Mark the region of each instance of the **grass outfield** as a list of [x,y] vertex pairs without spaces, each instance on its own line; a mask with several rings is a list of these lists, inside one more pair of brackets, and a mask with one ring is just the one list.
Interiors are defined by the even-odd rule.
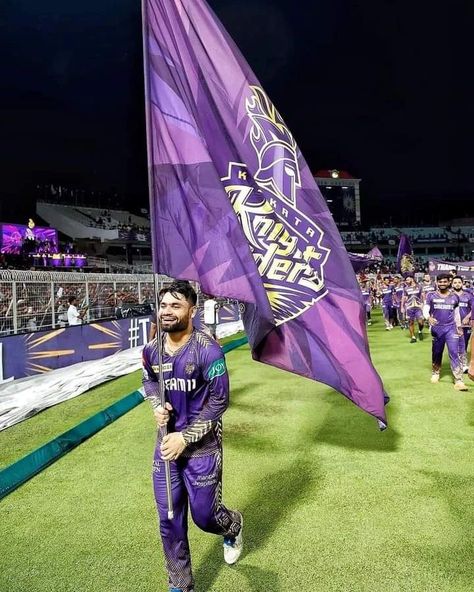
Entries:
[[[369,327],[372,356],[392,398],[389,407],[390,430],[379,434],[374,421],[340,395],[321,385],[251,361],[247,346],[227,354],[232,383],[231,406],[225,417],[225,464],[224,497],[227,505],[241,509],[245,516],[245,555],[235,567],[224,566],[219,539],[191,527],[190,535],[197,592],[293,592],[371,591],[472,592],[473,586],[474,544],[473,538],[474,500],[473,458],[474,382],[468,394],[454,391],[447,366],[438,385],[430,385],[430,339],[413,345],[399,328],[387,333],[377,313],[373,327]],[[167,590],[150,481],[150,465],[154,442],[154,425],[149,407],[143,403],[0,502],[0,592],[158,592]],[[0,433],[0,449],[4,465],[136,388],[141,377],[139,373],[111,382]]]

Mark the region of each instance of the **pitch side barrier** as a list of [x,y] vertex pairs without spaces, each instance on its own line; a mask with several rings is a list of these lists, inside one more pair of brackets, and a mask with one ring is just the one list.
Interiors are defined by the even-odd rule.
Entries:
[[[142,403],[144,399],[141,390],[137,390],[87,419],[4,469],[0,471],[0,500],[5,497],[27,481],[55,462],[64,455]],[[231,341],[223,346],[224,354],[247,343],[247,338],[243,337]]]
[[95,360],[104,358],[120,351],[143,345],[147,342],[150,327],[151,317],[147,316],[106,321],[99,321],[84,325],[55,329],[5,337],[0,337],[0,383],[29,376],[40,375],[53,370],[70,366],[77,363]]

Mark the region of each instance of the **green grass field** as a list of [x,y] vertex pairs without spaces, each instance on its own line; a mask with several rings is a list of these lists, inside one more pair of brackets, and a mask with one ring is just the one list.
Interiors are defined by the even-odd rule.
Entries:
[[[474,585],[474,487],[473,468],[474,382],[468,394],[454,391],[447,365],[439,385],[430,385],[430,340],[410,345],[405,331],[385,332],[378,314],[369,330],[372,355],[392,400],[388,408],[390,429],[380,434],[373,420],[340,395],[321,385],[251,361],[247,346],[227,354],[232,383],[231,406],[225,417],[225,450],[224,503],[243,511],[245,518],[245,556],[231,569],[222,562],[221,540],[191,527],[190,536],[197,592],[317,592],[349,591],[366,592],[472,592]],[[69,454],[0,502],[0,592],[166,592],[167,588],[151,488],[150,467],[154,443],[154,423],[148,404],[142,404]],[[7,464],[138,387],[140,372],[107,384],[0,433],[0,467]]]

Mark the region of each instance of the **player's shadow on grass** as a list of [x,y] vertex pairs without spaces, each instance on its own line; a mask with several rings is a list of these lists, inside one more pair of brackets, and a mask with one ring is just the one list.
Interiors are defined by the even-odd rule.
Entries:
[[314,443],[324,443],[349,449],[388,452],[395,452],[398,448],[398,443],[400,439],[400,435],[395,428],[397,421],[397,411],[394,403],[389,403],[386,407],[387,419],[389,427],[383,433],[379,430],[376,420],[334,392],[328,392],[326,396],[331,403],[331,410],[326,417],[322,427],[315,429],[311,436]]
[[[412,543],[411,548],[404,542],[404,548],[400,554],[406,553],[410,560],[416,555],[420,571],[424,568],[430,570],[435,566],[440,566],[445,576],[450,580],[452,590],[465,590],[472,589],[472,566],[474,562],[474,547],[472,533],[474,514],[471,503],[474,480],[470,475],[450,473],[430,470],[424,470],[419,472],[430,480],[423,490],[417,492],[419,503],[423,503],[423,495],[430,506],[436,499],[441,507],[448,509],[452,519],[443,537],[439,534],[439,528],[435,521],[440,519],[435,517],[432,525],[425,526],[425,535],[418,538],[419,542]],[[432,526],[433,535],[431,535],[430,526]]]
[[245,525],[243,562],[233,567],[226,566],[223,562],[222,540],[218,539],[201,561],[200,565],[195,572],[196,583],[199,590],[210,590],[222,569],[236,569],[248,579],[250,589],[259,592],[266,590],[277,592],[281,590],[278,581],[278,574],[250,564],[252,553],[266,544],[275,530],[294,510],[302,501],[309,490],[314,491],[315,483],[322,483],[322,478],[320,472],[314,465],[314,461],[309,460],[306,455],[299,455],[294,457],[293,461],[274,473],[262,475],[261,481],[254,486],[254,494],[245,507],[239,509],[243,512]]

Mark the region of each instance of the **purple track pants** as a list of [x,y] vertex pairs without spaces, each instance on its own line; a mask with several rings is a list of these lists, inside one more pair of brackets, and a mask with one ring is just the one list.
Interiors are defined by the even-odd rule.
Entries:
[[166,486],[164,463],[157,448],[153,465],[153,485],[159,518],[160,530],[170,587],[180,588],[185,592],[189,592],[194,587],[188,538],[188,507],[194,522],[203,531],[223,536],[236,536],[240,529],[240,514],[226,508],[221,501],[222,477],[222,452],[217,452],[208,456],[188,458],[183,458],[170,462],[171,482],[174,516],[172,520],[168,520]]
[[437,325],[431,327],[431,333],[433,338],[432,347],[432,365],[434,373],[439,371],[441,367],[443,353],[445,345],[447,346],[450,362],[452,372],[456,380],[462,380],[463,370],[459,354],[459,340],[463,338],[457,334],[456,326],[452,325]]

